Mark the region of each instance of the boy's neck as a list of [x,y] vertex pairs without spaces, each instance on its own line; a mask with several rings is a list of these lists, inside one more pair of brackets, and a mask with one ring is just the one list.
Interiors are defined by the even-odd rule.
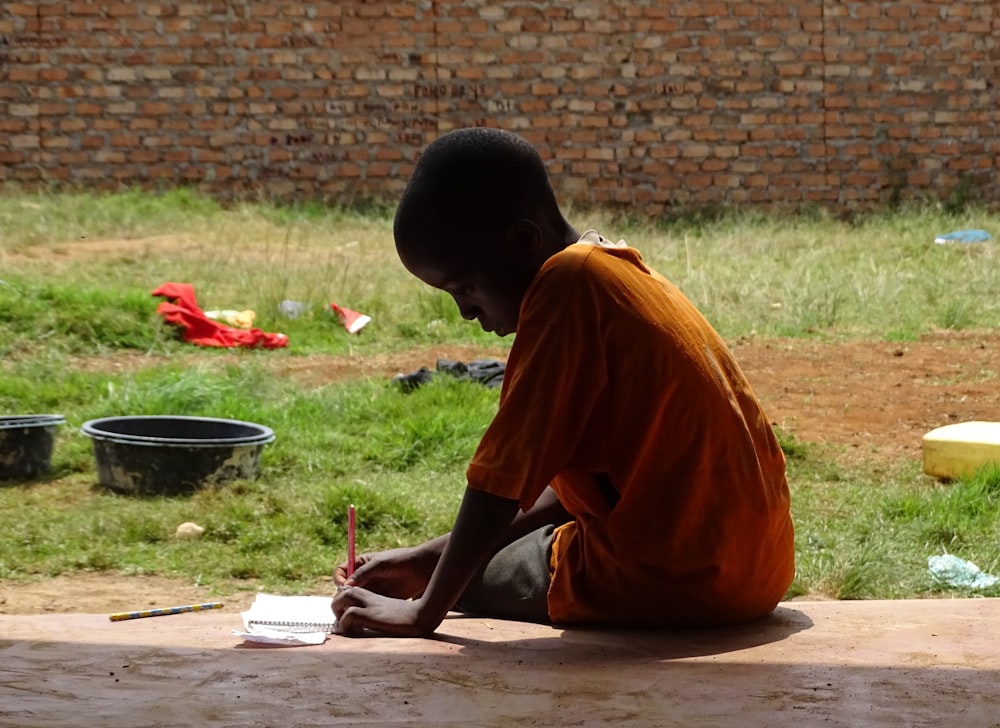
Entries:
[[580,239],[581,235],[572,225],[567,224],[565,238],[563,248],[576,243]]

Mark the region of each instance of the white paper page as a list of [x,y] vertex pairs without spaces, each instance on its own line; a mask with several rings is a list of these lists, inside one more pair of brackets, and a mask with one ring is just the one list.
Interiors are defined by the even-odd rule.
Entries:
[[259,593],[247,611],[241,613],[245,627],[249,630],[252,625],[273,629],[279,628],[287,632],[318,631],[332,632],[336,621],[332,609],[332,597],[318,596],[288,596]]

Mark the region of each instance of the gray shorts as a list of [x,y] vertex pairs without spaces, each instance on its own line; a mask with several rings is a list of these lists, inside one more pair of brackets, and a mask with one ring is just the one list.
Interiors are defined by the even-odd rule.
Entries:
[[555,526],[548,525],[526,535],[506,546],[495,554],[474,578],[457,603],[456,610],[478,615],[529,622],[548,623],[547,594],[551,578],[550,563]]

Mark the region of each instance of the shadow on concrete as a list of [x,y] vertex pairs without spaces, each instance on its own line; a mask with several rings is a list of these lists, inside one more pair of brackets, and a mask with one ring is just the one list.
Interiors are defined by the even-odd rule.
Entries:
[[553,629],[553,635],[501,641],[485,641],[448,634],[449,623],[458,620],[478,620],[488,624],[490,620],[466,615],[451,616],[443,623],[434,639],[461,646],[469,656],[488,658],[506,651],[526,651],[532,653],[535,664],[552,659],[563,665],[599,658],[609,662],[631,662],[644,659],[668,660],[724,654],[782,641],[792,635],[812,627],[813,620],[801,610],[780,606],[768,616],[750,623],[726,627],[674,630],[600,629]]

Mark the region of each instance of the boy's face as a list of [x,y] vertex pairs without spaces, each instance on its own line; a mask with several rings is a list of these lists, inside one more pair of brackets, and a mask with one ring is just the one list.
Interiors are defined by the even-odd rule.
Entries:
[[503,337],[516,331],[522,298],[541,264],[532,255],[504,242],[479,241],[462,246],[440,246],[435,250],[429,248],[419,251],[399,251],[402,262],[411,273],[424,282],[451,295],[465,320],[478,320],[482,328]]

